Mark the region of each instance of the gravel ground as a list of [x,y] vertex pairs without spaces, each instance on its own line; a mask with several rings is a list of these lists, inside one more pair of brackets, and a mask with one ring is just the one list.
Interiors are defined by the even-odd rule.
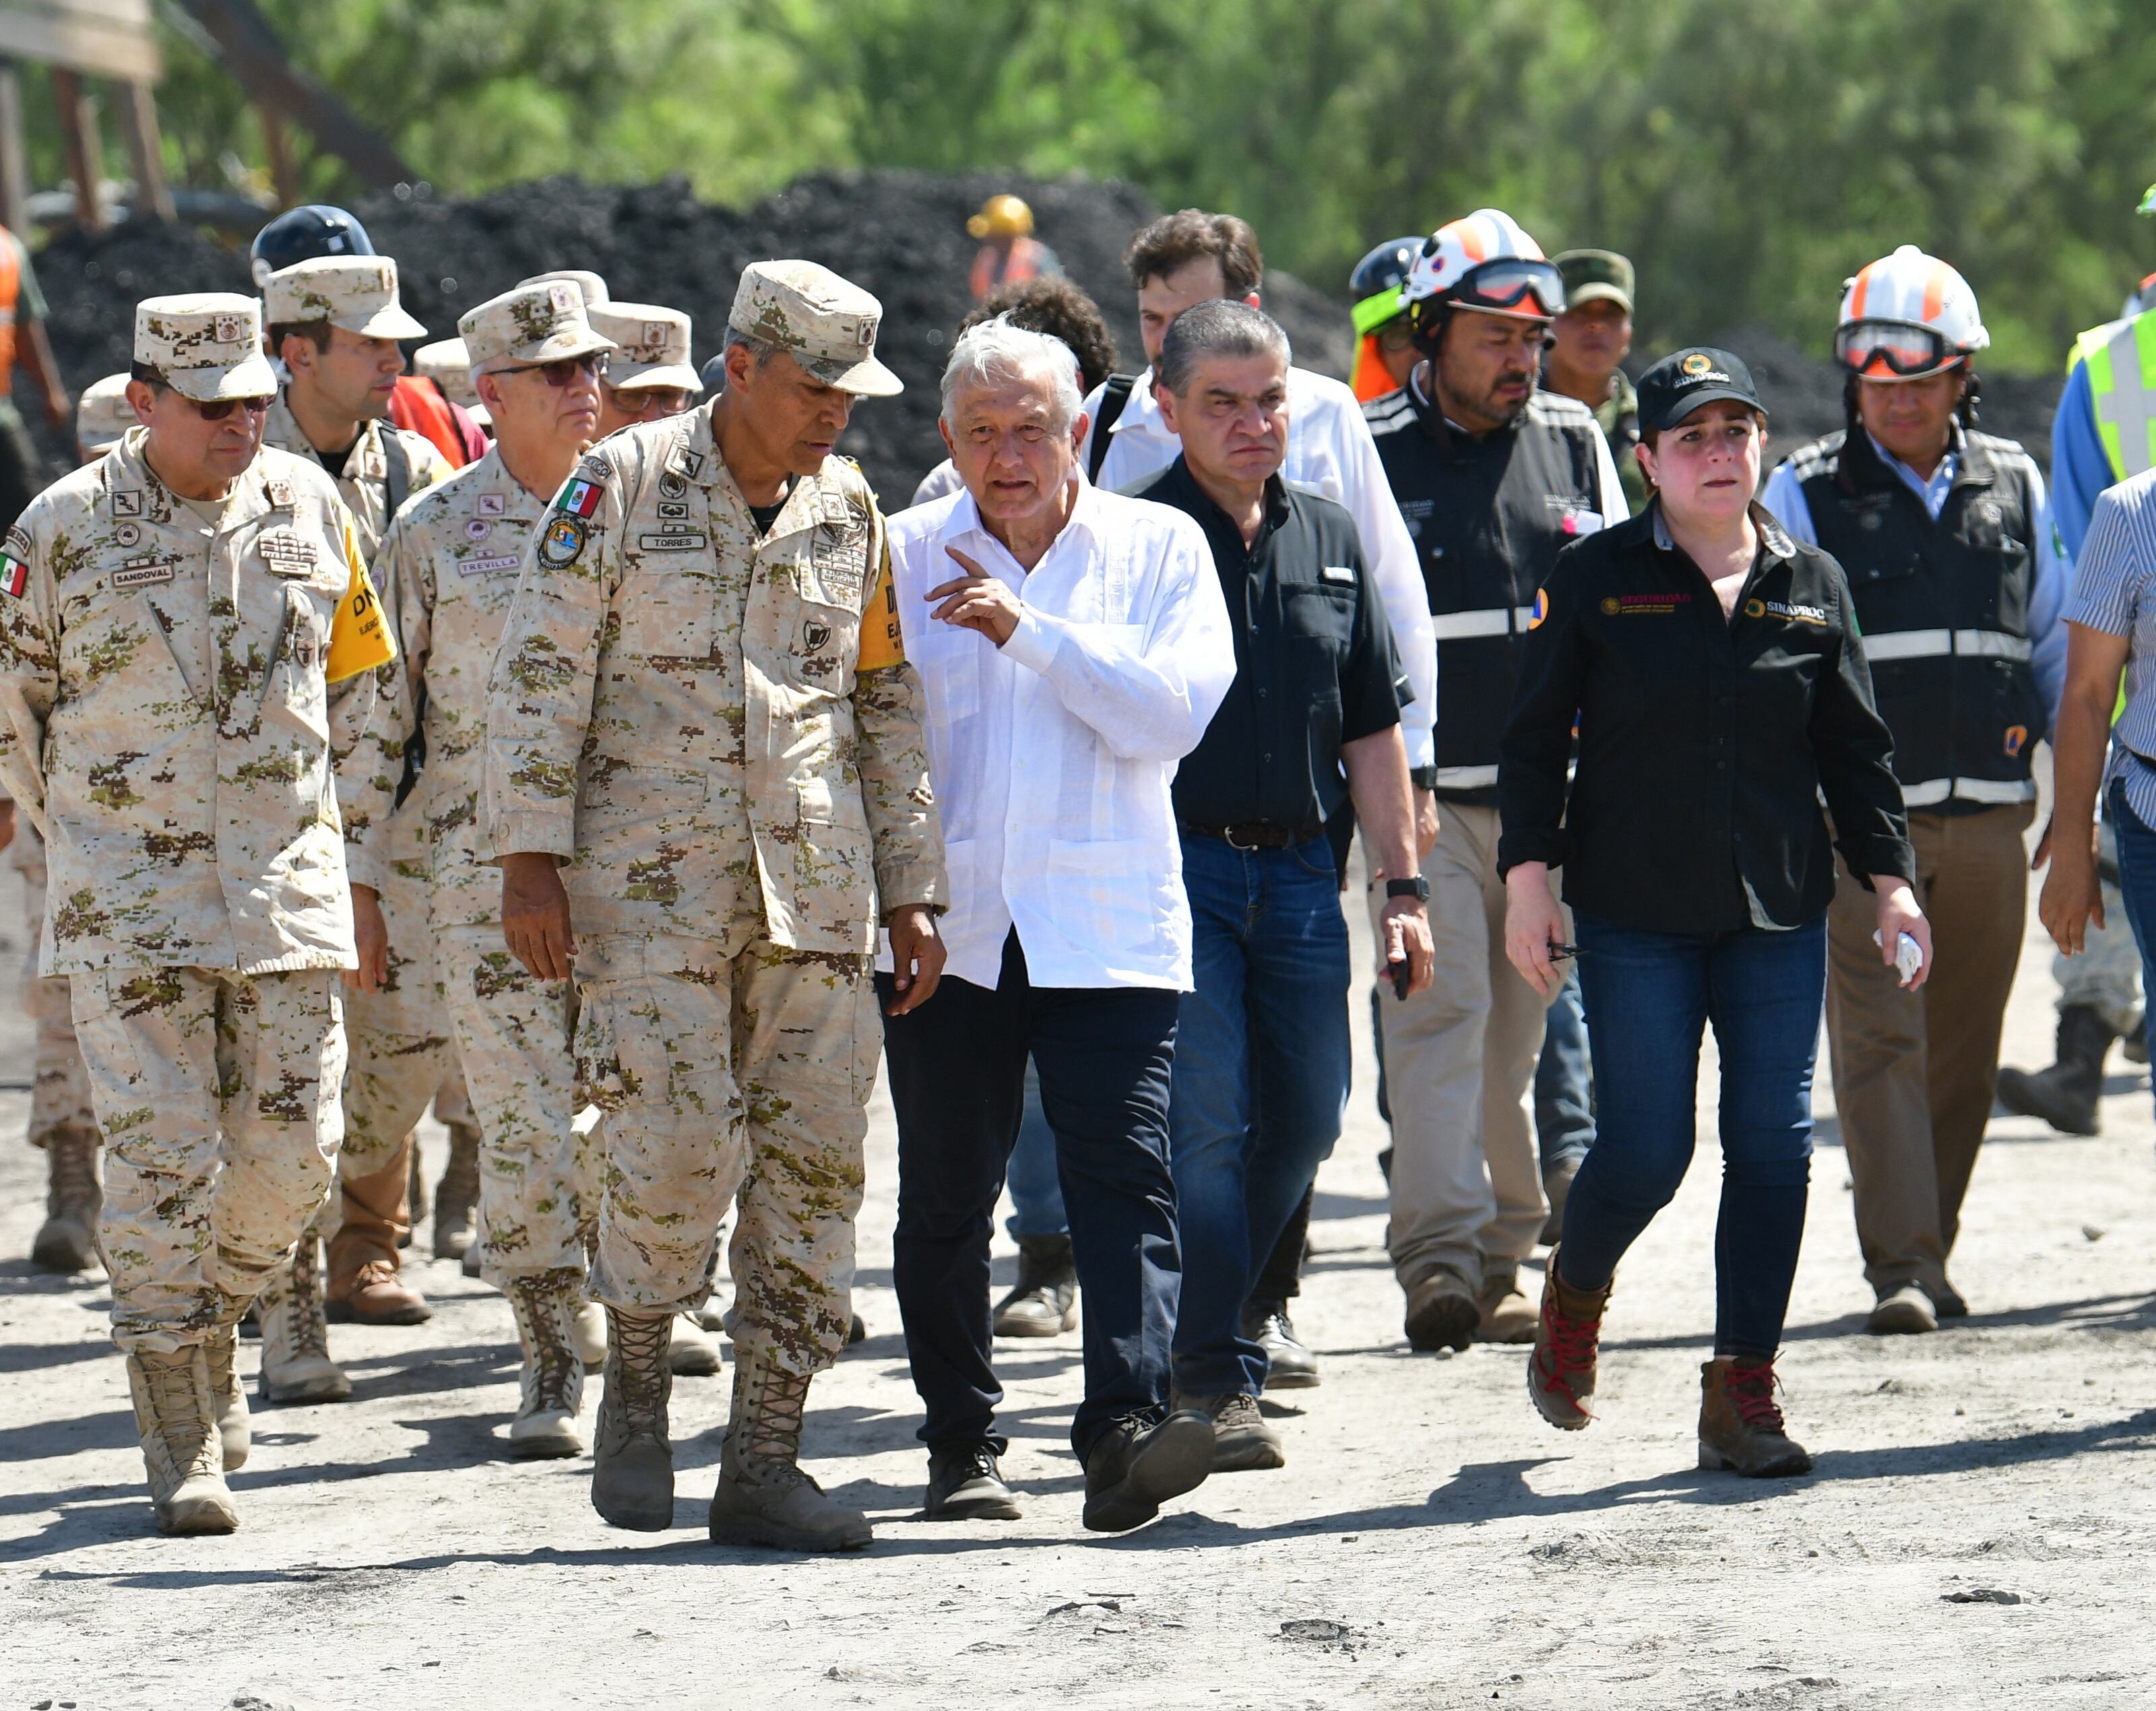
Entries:
[[[873,1513],[878,1539],[865,1556],[824,1561],[712,1549],[702,1529],[727,1395],[723,1378],[676,1384],[677,1525],[664,1538],[610,1532],[588,1506],[588,1463],[511,1464],[499,1448],[516,1397],[513,1334],[505,1304],[448,1263],[417,1263],[439,1313],[418,1329],[333,1329],[357,1394],[341,1406],[257,1411],[254,1459],[234,1479],[244,1526],[228,1539],[162,1541],[152,1534],[104,1290],[0,1263],[0,1707],[192,1708],[261,1703],[321,1707],[790,1706],[1626,1707],[2120,1706],[2151,1703],[2147,1537],[2156,1518],[2156,1201],[2148,1077],[2113,1057],[2101,1140],[2064,1140],[2002,1114],[1978,1171],[1954,1273],[1975,1310],[1965,1326],[1926,1339],[1871,1340],[1829,1099],[1784,1369],[1791,1427],[1819,1457],[1812,1478],[1768,1485],[1695,1472],[1692,1429],[1711,1316],[1713,1114],[1691,1180],[1625,1264],[1609,1327],[1599,1423],[1578,1437],[1548,1430],[1522,1395],[1521,1351],[1481,1348],[1452,1359],[1409,1355],[1382,1247],[1383,1202],[1366,1032],[1348,1131],[1323,1174],[1300,1325],[1325,1360],[1324,1386],[1285,1398],[1286,1470],[1219,1476],[1145,1529],[1114,1539],[1085,1534],[1065,1431],[1078,1381],[1078,1338],[1001,1346],[1022,1523],[933,1526],[916,1520],[923,1467],[889,1270],[895,1180],[888,1103],[875,1104],[858,1301],[871,1333],[813,1393],[806,1458],[830,1490]],[[2053,986],[2034,932],[2010,1015],[2008,1061],[2047,1063]],[[34,1154],[0,1148],[0,1255],[27,1253],[43,1186]],[[0,1030],[0,1078],[28,1076],[25,1030],[12,1016]],[[0,1130],[20,1126],[23,1097],[4,1094]]]

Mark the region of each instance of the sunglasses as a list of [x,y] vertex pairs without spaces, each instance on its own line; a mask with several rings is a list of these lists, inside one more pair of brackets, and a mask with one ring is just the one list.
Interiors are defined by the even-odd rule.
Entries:
[[580,376],[602,377],[607,372],[608,362],[606,353],[597,352],[545,362],[503,367],[491,371],[498,375],[536,372],[543,376],[548,387],[557,389],[567,387]]
[[1564,307],[1566,294],[1561,274],[1554,264],[1544,260],[1501,259],[1470,269],[1450,297],[1458,305],[1491,311],[1554,318]]
[[609,386],[607,389],[609,400],[619,412],[629,414],[674,415],[686,410],[699,395],[684,387],[616,388]]
[[1936,330],[1914,322],[1873,320],[1856,322],[1837,329],[1833,350],[1837,362],[1857,376],[1912,378],[1938,371],[1963,358],[1964,354]]
[[250,417],[265,417],[274,400],[265,397],[229,398],[207,402],[187,400],[199,418],[207,422],[221,422],[229,418],[237,411],[244,410]]

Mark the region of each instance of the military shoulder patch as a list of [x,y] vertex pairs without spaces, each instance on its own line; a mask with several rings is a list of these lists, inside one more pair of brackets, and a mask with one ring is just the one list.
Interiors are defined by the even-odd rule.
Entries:
[[595,514],[603,496],[604,489],[598,481],[585,477],[580,476],[572,479],[563,491],[558,501],[559,508],[564,512],[577,518],[588,520]]
[[28,531],[18,526],[10,528],[0,546],[16,557],[26,557],[31,550],[30,539]]
[[0,551],[0,591],[8,597],[20,599],[28,589],[28,566],[25,559],[17,556],[13,551]]
[[557,516],[545,530],[537,549],[537,558],[541,563],[552,569],[562,569],[575,562],[583,552],[589,536],[586,524],[578,516],[564,515]]

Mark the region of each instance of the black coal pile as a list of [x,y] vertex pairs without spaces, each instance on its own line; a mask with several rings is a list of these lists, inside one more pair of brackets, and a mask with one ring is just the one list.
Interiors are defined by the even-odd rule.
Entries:
[[[741,267],[758,258],[798,257],[824,263],[875,293],[886,310],[879,353],[906,382],[902,397],[860,406],[844,448],[861,461],[888,505],[903,505],[918,479],[944,454],[936,428],[937,384],[952,330],[970,306],[966,280],[975,248],[964,222],[988,194],[1013,189],[1032,203],[1042,238],[1056,249],[1070,274],[1099,300],[1119,340],[1126,367],[1142,365],[1132,295],[1121,259],[1132,231],[1160,211],[1142,192],[1125,183],[884,172],[811,176],[745,211],[699,202],[682,178],[639,187],[598,187],[567,177],[527,183],[468,201],[377,196],[355,207],[378,248],[399,259],[404,303],[439,337],[453,336],[458,315],[530,274],[562,267],[599,272],[617,298],[667,304],[692,315],[699,363],[717,351]],[[53,341],[72,390],[126,365],[135,301],[162,292],[251,289],[245,254],[194,230],[131,221],[101,238],[64,233],[38,255],[40,278],[53,305]],[[1284,274],[1267,281],[1267,305],[1285,324],[1301,364],[1344,377],[1352,346],[1342,305]]]

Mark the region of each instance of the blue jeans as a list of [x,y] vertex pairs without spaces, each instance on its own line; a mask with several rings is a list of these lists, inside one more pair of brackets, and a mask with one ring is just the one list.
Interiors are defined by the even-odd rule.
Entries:
[[1171,1156],[1183,1251],[1183,1285],[1174,1342],[1176,1388],[1191,1396],[1260,1392],[1267,1368],[1263,1350],[1241,1334],[1241,1311],[1256,1269],[1270,1253],[1340,1134],[1351,1076],[1348,938],[1329,845],[1322,836],[1289,850],[1239,851],[1217,838],[1184,835],[1184,884],[1193,911],[1194,991],[1183,999],[1170,1104]]
[[1029,1061],[1025,1073],[1024,1114],[1017,1141],[1009,1161],[1006,1186],[1014,1207],[1007,1223],[1009,1234],[1017,1240],[1067,1235],[1069,1226],[1059,1177],[1054,1136],[1042,1110],[1038,1072]]
[[1547,1012],[1545,1038],[1534,1081],[1535,1115],[1541,1171],[1546,1179],[1559,1164],[1582,1160],[1595,1140],[1593,1068],[1578,976],[1572,973]]
[[2139,818],[2128,802],[2123,780],[2113,780],[2107,792],[2105,812],[2115,841],[2120,892],[2128,922],[2142,959],[2143,993],[2156,995],[2156,983],[2152,983],[2152,971],[2156,971],[2156,961],[2152,961],[2152,937],[2156,937],[2156,832]]
[[1599,1290],[1609,1282],[1620,1258],[1679,1187],[1694,1152],[1699,1051],[1704,1024],[1712,1021],[1722,1061],[1720,1123],[1724,1171],[1716,1242],[1717,1355],[1770,1360],[1778,1350],[1804,1228],[1812,1135],[1810,1101],[1825,977],[1825,917],[1784,932],[1748,929],[1705,938],[1635,930],[1575,910],[1580,976],[1597,1073],[1599,1138],[1586,1156],[1567,1202],[1558,1263],[1563,1280],[1577,1289]]

